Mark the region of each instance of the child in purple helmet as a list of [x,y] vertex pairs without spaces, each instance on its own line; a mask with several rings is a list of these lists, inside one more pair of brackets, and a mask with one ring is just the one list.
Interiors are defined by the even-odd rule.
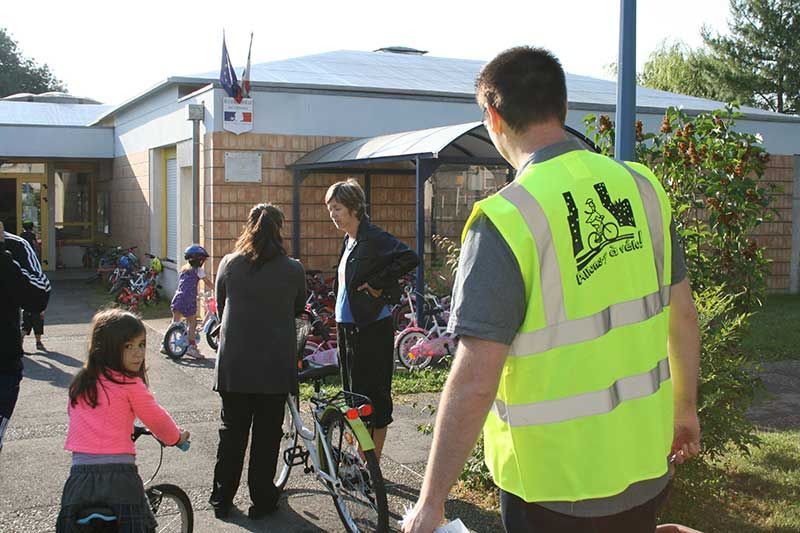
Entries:
[[171,303],[174,323],[185,317],[189,333],[189,345],[186,354],[194,358],[201,359],[205,357],[197,350],[195,333],[196,325],[198,285],[200,280],[205,280],[205,273],[202,267],[206,259],[209,255],[203,247],[195,243],[185,250],[184,257],[188,262],[180,271],[177,289]]

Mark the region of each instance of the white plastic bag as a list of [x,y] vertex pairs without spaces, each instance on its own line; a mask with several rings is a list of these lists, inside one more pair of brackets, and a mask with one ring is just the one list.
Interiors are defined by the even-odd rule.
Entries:
[[[466,527],[460,519],[455,519],[435,529],[433,533],[472,533]],[[411,511],[412,507],[405,506],[403,517],[399,522],[400,526],[403,526]]]

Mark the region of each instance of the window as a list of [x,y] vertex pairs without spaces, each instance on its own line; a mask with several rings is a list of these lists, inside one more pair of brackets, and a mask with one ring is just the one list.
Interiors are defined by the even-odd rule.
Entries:
[[96,214],[95,231],[100,234],[109,235],[111,234],[110,227],[110,199],[108,191],[98,191],[96,199]]
[[61,170],[55,172],[55,191],[54,200],[56,239],[68,242],[84,242],[91,241],[92,233],[91,202],[90,198],[91,186],[91,174],[87,172]]

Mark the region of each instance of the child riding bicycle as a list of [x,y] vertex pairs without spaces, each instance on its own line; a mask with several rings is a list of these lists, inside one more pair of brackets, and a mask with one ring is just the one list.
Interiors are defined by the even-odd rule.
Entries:
[[72,452],[72,468],[63,490],[56,529],[57,533],[78,531],[76,522],[80,512],[86,507],[101,504],[113,511],[121,532],[134,533],[154,531],[156,523],[135,465],[135,447],[131,438],[135,418],[139,419],[163,442],[169,445],[183,445],[189,438],[189,432],[180,429],[169,414],[159,405],[148,388],[145,367],[145,326],[135,314],[119,309],[109,309],[98,312],[93,319],[88,359],[70,385],[68,407],[69,423],[65,449]]
[[[198,285],[200,281],[205,279],[205,273],[202,267],[209,255],[203,247],[197,244],[193,244],[184,250],[184,257],[188,262],[181,270],[176,291],[171,303],[171,307],[173,314],[173,324],[178,322],[185,316],[189,333],[196,331]],[[197,350],[195,335],[191,333],[188,337],[189,346],[185,354],[197,359],[204,359],[203,355]]]

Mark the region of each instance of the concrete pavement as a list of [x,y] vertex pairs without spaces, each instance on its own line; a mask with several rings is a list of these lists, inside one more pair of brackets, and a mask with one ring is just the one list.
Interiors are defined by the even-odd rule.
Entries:
[[[45,353],[32,353],[25,357],[25,374],[18,403],[7,434],[6,444],[0,458],[0,529],[3,533],[52,531],[58,511],[60,494],[70,466],[70,454],[62,449],[67,427],[66,402],[69,383],[84,361],[90,320],[97,307],[91,290],[81,281],[55,281],[50,306],[47,311],[44,341],[49,351]],[[246,516],[249,500],[244,472],[240,490],[234,502],[237,509],[226,522],[216,520],[208,503],[217,443],[219,400],[212,390],[214,354],[205,344],[200,348],[208,357],[204,362],[187,359],[173,362],[158,352],[162,335],[170,319],[148,320],[148,364],[151,387],[159,400],[181,425],[192,432],[191,449],[185,453],[173,448],[166,449],[164,464],[156,482],[177,484],[189,494],[195,511],[195,532],[256,531],[343,531],[332,501],[321,485],[310,475],[305,475],[299,467],[293,470],[278,513],[261,521],[251,521]],[[417,425],[428,419],[408,402],[399,402],[381,466],[386,480],[393,526],[405,506],[415,502],[431,439],[416,431]],[[464,502],[452,501],[447,514],[461,517],[469,527],[479,531],[502,528],[496,516]],[[158,447],[154,441],[143,439],[137,447],[137,461],[141,475],[146,480],[157,465]],[[31,335],[24,342],[25,350],[34,352],[34,343]]]

